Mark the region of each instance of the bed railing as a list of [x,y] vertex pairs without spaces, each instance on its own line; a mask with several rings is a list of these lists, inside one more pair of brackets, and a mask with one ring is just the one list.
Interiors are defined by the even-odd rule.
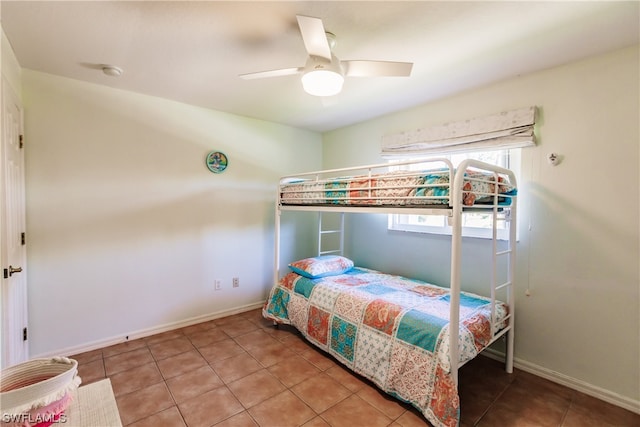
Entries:
[[[403,193],[414,193],[418,190],[435,189],[447,190],[453,180],[455,170],[450,160],[445,158],[423,159],[390,163],[375,164],[362,167],[351,167],[304,173],[281,177],[279,186],[278,199],[280,204],[285,205],[316,204],[320,203],[333,204],[343,204],[350,202],[357,206],[405,205],[417,200],[415,196],[398,194]],[[437,171],[448,176],[448,182],[440,183],[416,183],[428,171]],[[450,195],[442,196],[421,196],[418,201],[447,206],[451,205]],[[348,189],[348,194],[343,193],[345,189],[340,185],[353,181],[353,177],[357,177],[358,186]],[[426,169],[420,170],[401,169],[419,165],[429,165]],[[394,192],[392,196],[383,195],[390,191]],[[389,174],[390,169],[394,171],[393,176]]]

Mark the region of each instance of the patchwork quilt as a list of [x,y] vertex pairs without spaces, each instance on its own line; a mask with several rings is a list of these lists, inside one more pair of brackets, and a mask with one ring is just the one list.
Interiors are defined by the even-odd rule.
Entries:
[[[389,205],[398,206],[449,205],[450,174],[448,169],[444,170],[417,172],[408,175],[406,171],[393,172],[368,176],[343,177],[320,181],[308,180],[296,180],[280,185],[281,203],[296,205],[323,205],[332,204],[362,206]],[[466,179],[463,186],[463,204],[468,207],[478,203],[492,203],[496,181],[494,175],[479,171],[467,170],[465,174]],[[498,202],[503,205],[509,205],[512,198],[504,196],[517,194],[515,189],[504,177],[498,176],[498,193],[502,195]]]
[[[311,342],[331,355],[355,372],[369,379],[387,393],[414,406],[435,426],[456,426],[459,419],[459,398],[453,378],[448,354],[449,344],[449,290],[420,281],[382,273],[372,270],[355,267],[341,274],[313,279],[291,272],[281,279],[272,289],[263,309],[263,316],[276,322],[293,325]],[[460,293],[460,363],[472,359],[491,342],[493,335],[505,326],[508,309],[503,303],[496,302],[496,322],[492,328],[490,300],[470,293]]]

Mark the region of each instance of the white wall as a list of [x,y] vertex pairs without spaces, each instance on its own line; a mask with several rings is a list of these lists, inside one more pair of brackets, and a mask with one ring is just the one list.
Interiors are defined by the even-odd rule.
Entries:
[[[263,302],[272,283],[274,204],[277,176],[304,170],[315,170],[321,166],[321,138],[319,134],[28,70],[23,70],[23,93],[25,112],[30,335],[32,357],[91,345],[191,319]],[[230,164],[223,174],[213,174],[205,166],[206,153],[215,149],[225,152]],[[284,251],[305,253],[312,236],[295,242],[286,238]],[[240,288],[231,288],[231,277],[240,277]],[[223,290],[214,291],[214,278],[221,279]],[[313,234],[313,226],[308,226],[301,232]]]
[[[536,105],[541,109],[537,127],[539,146],[522,151],[522,178],[519,205],[520,241],[518,245],[516,295],[516,357],[522,366],[542,370],[639,408],[640,393],[639,198],[639,50],[637,46],[590,59],[521,77],[324,134],[324,168],[331,168],[383,161],[378,154],[382,135],[450,121],[481,116],[514,108]],[[386,216],[351,216],[348,254],[357,264],[443,283],[448,280],[449,241],[445,238],[389,232],[386,227]],[[467,239],[465,249],[467,268],[462,279],[473,282],[489,273],[477,259],[483,241]],[[563,156],[562,163],[555,168],[547,164],[545,159],[548,152],[556,152]],[[531,291],[531,297],[524,296],[527,289]]]

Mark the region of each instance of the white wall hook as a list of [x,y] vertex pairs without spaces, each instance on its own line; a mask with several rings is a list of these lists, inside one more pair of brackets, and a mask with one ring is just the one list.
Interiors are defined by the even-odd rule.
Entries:
[[560,162],[560,155],[559,155],[556,153],[549,153],[547,156],[548,163],[554,166],[558,165]]

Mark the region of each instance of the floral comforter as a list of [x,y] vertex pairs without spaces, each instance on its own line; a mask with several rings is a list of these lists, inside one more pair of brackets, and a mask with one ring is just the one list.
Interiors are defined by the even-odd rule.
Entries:
[[[409,175],[404,171],[369,176],[342,177],[323,181],[299,180],[282,184],[280,188],[282,203],[296,205],[324,205],[329,204],[374,206],[378,205],[409,206],[438,205],[449,204],[450,175],[448,170],[421,172]],[[495,177],[491,174],[467,169],[465,175],[466,179],[463,186],[463,205],[470,206],[477,203],[492,203],[492,195],[495,190]],[[504,196],[499,199],[500,204],[509,205],[511,198],[504,195],[516,195],[516,190],[504,177],[498,176],[498,193]]]
[[[356,267],[343,274],[312,280],[292,272],[283,277],[272,289],[263,309],[263,316],[279,323],[292,324],[311,342],[331,355],[355,372],[369,379],[385,392],[416,407],[434,426],[455,426],[459,419],[459,399],[452,375],[448,356],[449,340],[449,290],[423,282]],[[468,293],[461,293],[460,314],[460,362],[470,360],[489,344],[494,333],[504,326],[507,307],[501,303],[496,303],[496,327],[491,327],[490,300]]]

